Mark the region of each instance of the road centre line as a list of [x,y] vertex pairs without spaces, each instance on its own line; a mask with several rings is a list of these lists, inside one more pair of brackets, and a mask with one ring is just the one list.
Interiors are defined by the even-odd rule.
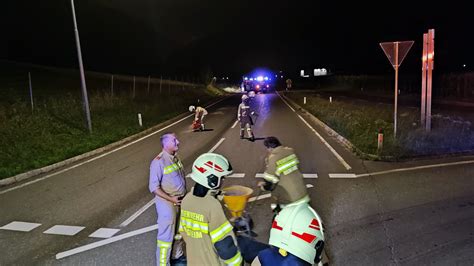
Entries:
[[389,170],[370,173],[360,174],[356,175],[356,177],[360,177],[373,176],[387,174],[399,172],[412,171],[423,169],[436,168],[448,166],[459,165],[469,164],[473,164],[474,160],[469,160],[467,161],[462,161],[446,163],[428,165],[405,168],[395,169]]
[[226,138],[221,138],[217,144],[209,150],[209,153],[211,153],[215,151],[218,147],[225,139]]
[[232,128],[236,128],[235,127],[239,121],[237,120],[236,120],[231,128],[234,129]]
[[90,250],[112,243],[128,238],[138,235],[142,234],[158,229],[158,226],[159,225],[155,224],[150,226],[129,232],[106,239],[102,240],[82,246],[66,251],[58,253],[57,253],[55,257],[57,260],[73,255],[86,251]]
[[357,176],[355,174],[351,173],[332,173],[334,174],[329,174],[329,178],[357,178]]
[[336,157],[343,165],[346,169],[346,170],[350,170],[352,168],[334,149],[307,121],[305,119],[295,112],[295,111],[286,101],[279,93],[277,93],[278,95],[281,99],[292,111],[296,113],[296,114],[310,129],[315,134],[319,137],[319,138],[324,144]]
[[[194,115],[191,114],[173,123],[147,135],[129,143],[107,152],[85,161],[59,171],[45,176],[31,181],[18,186],[7,189],[3,191],[0,191],[0,195],[4,194],[6,193],[35,183],[49,178],[51,177],[65,172],[83,165],[101,158],[106,156],[114,152],[118,151],[134,144],[152,136],[177,124],[187,119]],[[216,104],[224,100],[225,98],[218,101],[205,107],[207,108],[211,107]]]

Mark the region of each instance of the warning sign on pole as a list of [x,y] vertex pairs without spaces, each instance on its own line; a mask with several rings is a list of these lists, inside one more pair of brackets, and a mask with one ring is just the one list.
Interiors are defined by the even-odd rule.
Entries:
[[394,138],[396,138],[397,132],[397,108],[398,86],[398,69],[401,64],[415,41],[404,41],[398,42],[386,42],[380,43],[380,45],[388,59],[394,68],[395,70],[395,86],[394,109]]

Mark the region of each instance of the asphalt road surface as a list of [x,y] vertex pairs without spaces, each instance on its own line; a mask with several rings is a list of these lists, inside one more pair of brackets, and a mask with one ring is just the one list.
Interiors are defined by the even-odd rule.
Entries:
[[[257,139],[253,142],[239,138],[239,125],[235,123],[240,96],[232,96],[208,108],[209,114],[205,121],[207,132],[190,132],[191,117],[172,122],[160,131],[120,148],[21,183],[0,189],[0,265],[154,265],[156,244],[156,213],[148,187],[148,173],[150,161],[161,151],[159,136],[165,132],[175,132],[181,142],[179,154],[188,174],[195,158],[205,152],[212,151],[223,154],[233,165],[235,175],[226,179],[224,185],[238,184],[254,188],[264,168],[265,149],[263,145],[263,137],[277,136],[284,145],[293,147],[299,157],[313,206],[323,219],[327,242],[327,252],[331,265],[474,265],[474,157],[463,157],[395,163],[362,161],[345,149],[303,114],[298,114],[277,94],[261,94],[255,98],[258,116],[254,129]],[[267,242],[271,221],[270,199],[263,195],[248,204],[247,209],[254,221],[258,240]],[[194,183],[189,178],[188,187]]]

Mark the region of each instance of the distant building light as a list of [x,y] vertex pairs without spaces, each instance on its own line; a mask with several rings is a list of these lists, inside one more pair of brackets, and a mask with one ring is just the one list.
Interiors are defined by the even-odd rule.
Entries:
[[464,69],[466,66],[466,64],[463,64]]
[[281,75],[281,78],[283,78],[283,75]]
[[278,76],[279,75],[275,75],[276,79]]

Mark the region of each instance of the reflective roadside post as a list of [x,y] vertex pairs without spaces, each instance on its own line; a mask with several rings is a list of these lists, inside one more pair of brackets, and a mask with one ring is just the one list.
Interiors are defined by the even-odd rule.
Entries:
[[397,132],[397,112],[398,90],[398,69],[414,42],[414,41],[399,41],[395,42],[384,42],[379,44],[383,50],[385,54],[395,70],[395,90],[394,96],[395,94],[394,101],[394,138],[396,138]]

